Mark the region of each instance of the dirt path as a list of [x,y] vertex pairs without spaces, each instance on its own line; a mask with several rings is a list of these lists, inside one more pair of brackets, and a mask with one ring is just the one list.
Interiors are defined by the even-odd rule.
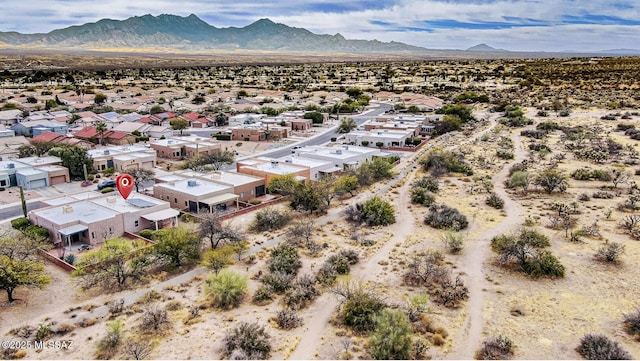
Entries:
[[490,240],[494,237],[517,227],[522,220],[522,213],[516,202],[512,200],[506,191],[504,182],[508,178],[510,165],[523,160],[527,157],[527,153],[524,149],[519,134],[514,133],[512,137],[514,145],[514,161],[508,164],[497,174],[493,177],[494,191],[505,201],[503,210],[507,216],[496,226],[478,236],[464,251],[464,259],[460,266],[460,270],[466,274],[469,291],[469,300],[467,306],[467,315],[462,328],[456,338],[453,349],[449,356],[453,359],[473,359],[476,351],[481,343],[484,323],[483,318],[483,289],[486,289],[486,278],[483,268],[490,246]]

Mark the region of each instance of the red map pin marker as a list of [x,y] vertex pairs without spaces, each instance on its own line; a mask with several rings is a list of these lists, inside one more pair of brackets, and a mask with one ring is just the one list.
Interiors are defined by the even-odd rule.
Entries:
[[126,200],[130,194],[132,190],[134,185],[134,181],[132,176],[128,174],[120,174],[116,179],[116,186],[118,191],[122,196]]

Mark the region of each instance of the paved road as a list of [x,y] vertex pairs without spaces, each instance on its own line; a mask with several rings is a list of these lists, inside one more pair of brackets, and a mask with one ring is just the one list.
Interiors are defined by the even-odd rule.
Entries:
[[[18,205],[16,205],[4,208],[0,208],[0,221],[20,216],[24,213],[22,211],[22,207],[19,203]],[[40,201],[27,201],[27,209],[28,211],[40,208]]]

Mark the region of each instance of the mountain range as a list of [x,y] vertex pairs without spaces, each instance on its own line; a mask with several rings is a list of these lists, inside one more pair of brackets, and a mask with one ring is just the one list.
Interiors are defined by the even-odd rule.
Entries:
[[[207,23],[194,14],[184,17],[167,14],[157,16],[147,15],[130,17],[124,20],[103,19],[96,22],[54,30],[48,33],[24,34],[16,32],[0,32],[0,50],[9,49],[93,50],[131,50],[160,49],[164,51],[207,52],[219,50],[241,50],[320,53],[390,54],[399,55],[408,54],[446,56],[497,57],[550,57],[568,53],[512,52],[482,44],[463,50],[428,49],[399,42],[383,42],[376,40],[349,40],[340,35],[315,34],[304,28],[290,27],[264,18],[244,27],[218,28]],[[640,50],[632,49],[616,49],[597,52],[584,53],[572,50],[571,54],[592,55],[640,55]]]
[[398,42],[382,42],[375,40],[347,40],[341,34],[329,35],[319,35],[302,28],[296,28],[274,22],[268,19],[261,19],[245,27],[239,28],[234,27],[222,28],[211,26],[193,14],[185,17],[164,14],[157,16],[148,15],[137,16],[122,20],[103,19],[97,22],[54,30],[48,33],[26,34],[15,32],[0,32],[0,42],[8,46],[23,46],[49,48],[105,49],[112,48],[165,48],[191,51],[247,49],[254,50],[366,53],[421,52],[427,49]]

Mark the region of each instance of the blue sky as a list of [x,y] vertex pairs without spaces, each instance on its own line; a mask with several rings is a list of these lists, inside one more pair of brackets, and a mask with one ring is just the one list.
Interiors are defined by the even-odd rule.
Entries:
[[299,0],[293,1],[271,0],[252,1],[244,0],[134,0],[109,0],[98,2],[94,0],[31,0],[27,1],[3,0],[4,10],[0,14],[0,31],[18,31],[24,33],[47,32],[57,28],[97,21],[103,18],[124,19],[131,16],[149,14],[157,15],[165,13],[185,16],[194,13],[210,24],[218,27],[245,26],[263,17],[292,26],[306,28],[315,33],[331,34],[340,33],[347,38],[402,42],[423,47],[445,49],[463,49],[481,43],[510,50],[530,51],[597,50],[621,48],[640,48],[640,0],[625,1],[587,0]]

